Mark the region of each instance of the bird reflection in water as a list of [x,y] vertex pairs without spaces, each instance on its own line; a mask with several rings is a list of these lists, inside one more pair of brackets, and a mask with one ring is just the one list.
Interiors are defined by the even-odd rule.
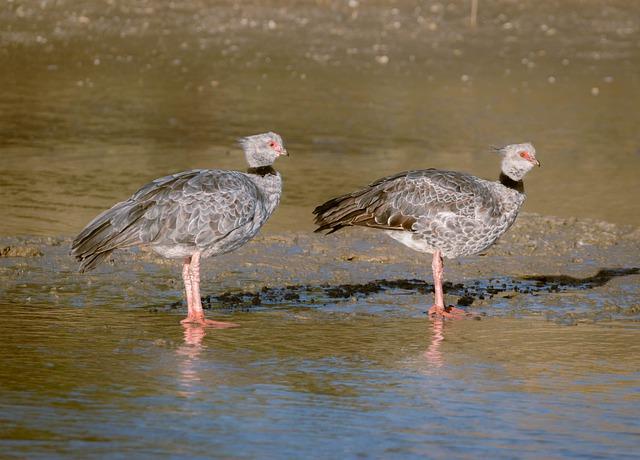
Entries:
[[437,368],[443,366],[444,360],[442,352],[440,348],[444,338],[444,319],[441,317],[434,317],[431,322],[432,326],[432,334],[429,346],[425,352],[424,355],[430,365]]
[[184,344],[177,349],[177,356],[183,359],[179,365],[180,375],[180,383],[181,389],[178,393],[182,396],[187,397],[192,397],[196,393],[195,388],[201,381],[198,371],[199,356],[203,349],[202,341],[206,334],[206,328],[200,325],[192,324],[186,324],[184,327]]

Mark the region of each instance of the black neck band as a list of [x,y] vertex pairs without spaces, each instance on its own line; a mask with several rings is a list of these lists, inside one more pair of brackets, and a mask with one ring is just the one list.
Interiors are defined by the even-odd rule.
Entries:
[[261,166],[259,167],[254,167],[248,168],[247,173],[252,174],[263,176],[270,175],[276,175],[277,173],[275,169],[271,166]]
[[505,174],[501,172],[499,179],[500,183],[504,186],[517,191],[520,193],[524,193],[524,184],[522,180],[516,181],[512,179]]

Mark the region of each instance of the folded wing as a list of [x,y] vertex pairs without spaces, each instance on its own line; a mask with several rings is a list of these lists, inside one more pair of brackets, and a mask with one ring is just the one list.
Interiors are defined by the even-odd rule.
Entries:
[[260,193],[253,182],[245,174],[234,171],[206,170],[191,170],[157,179],[141,188],[128,200],[118,203],[95,218],[78,236],[72,244],[72,254],[81,264],[80,271],[91,270],[116,249],[142,245],[164,244],[192,246],[200,250],[224,240],[230,233],[247,225],[254,217]]
[[429,169],[425,170],[409,171],[380,179],[361,190],[332,199],[314,209],[316,228],[316,232],[323,231],[334,232],[346,226],[363,226],[388,230],[415,231],[418,224],[447,216],[454,216],[473,219],[494,213],[496,208],[495,200],[489,189],[475,177],[459,172]]

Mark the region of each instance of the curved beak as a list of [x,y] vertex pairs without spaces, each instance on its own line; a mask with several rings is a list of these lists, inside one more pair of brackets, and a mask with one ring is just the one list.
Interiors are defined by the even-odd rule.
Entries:
[[540,167],[540,162],[536,159],[535,154],[533,154],[527,151],[520,153],[522,157],[530,162],[534,165]]
[[283,147],[280,152],[279,155],[282,156],[287,156],[288,158],[289,154],[288,151]]

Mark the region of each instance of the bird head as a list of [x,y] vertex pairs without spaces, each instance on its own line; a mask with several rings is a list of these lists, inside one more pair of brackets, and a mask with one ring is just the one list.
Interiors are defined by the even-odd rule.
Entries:
[[534,146],[530,143],[523,143],[521,144],[511,144],[496,149],[502,156],[502,172],[513,180],[518,181],[522,179],[534,166],[541,166],[536,157],[536,152]]
[[288,153],[284,147],[282,139],[279,135],[273,132],[266,133],[249,136],[239,139],[239,142],[245,153],[246,159],[250,167],[255,167],[268,166],[272,165],[278,156],[288,156]]

